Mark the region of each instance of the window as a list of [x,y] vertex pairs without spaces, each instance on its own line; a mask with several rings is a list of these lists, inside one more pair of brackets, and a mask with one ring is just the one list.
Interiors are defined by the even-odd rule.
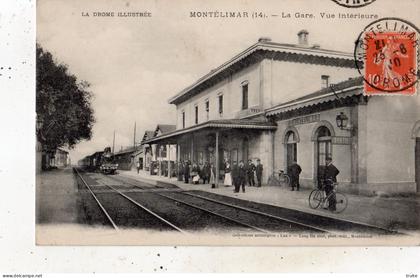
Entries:
[[327,75],[322,75],[321,78],[321,83],[322,81],[321,87],[324,88],[328,88],[329,84],[329,76]]
[[185,111],[182,111],[182,128],[185,128]]
[[219,114],[222,115],[223,113],[223,95],[219,95],[218,97],[219,103]]
[[206,116],[206,120],[209,120],[209,101],[208,98],[205,102],[205,106]]
[[198,124],[198,105],[196,105],[195,108],[195,124]]
[[243,110],[248,109],[248,83],[242,85],[242,108]]

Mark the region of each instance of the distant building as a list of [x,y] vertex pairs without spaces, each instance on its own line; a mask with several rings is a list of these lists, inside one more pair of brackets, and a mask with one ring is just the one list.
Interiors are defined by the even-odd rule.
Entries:
[[113,156],[113,162],[118,164],[118,169],[121,170],[130,170],[135,167],[136,162],[135,162],[134,158],[136,153],[140,147],[136,147],[132,146],[121,150],[119,152],[115,152]]
[[[176,153],[176,145],[172,144],[163,144],[157,143],[155,144],[150,144],[151,156],[151,162],[153,166],[151,170],[151,174],[163,175],[167,176],[170,172],[172,176],[175,169]],[[153,134],[153,138],[161,136],[176,131],[176,125],[158,124]]]
[[143,143],[146,141],[153,138],[154,136],[155,131],[152,131],[148,130],[147,132],[146,130],[140,143],[142,150],[143,158],[140,160],[142,165],[141,169],[145,171],[150,172],[150,168],[152,160],[152,150],[151,145]]
[[68,152],[62,149],[58,148],[55,152],[48,152],[42,153],[42,163],[41,163],[44,170],[46,169],[53,168],[64,168],[70,165],[70,161],[69,154]]
[[420,99],[418,94],[414,97],[395,96],[391,97],[367,97],[363,95],[363,85],[355,66],[353,54],[325,49],[317,45],[308,45],[308,31],[302,30],[298,35],[298,44],[273,43],[269,38],[264,38],[213,70],[170,99],[169,103],[176,105],[177,121],[176,130],[164,133],[156,133],[153,138],[144,140],[143,144],[162,146],[167,145],[176,146],[176,160],[207,161],[216,164],[216,175],[222,177],[224,161],[254,160],[259,158],[264,165],[263,182],[276,170],[286,169],[294,159],[302,166],[302,186],[311,187],[317,184],[327,156],[331,156],[340,171],[338,178],[343,190],[362,193],[376,191],[419,192],[420,182]]

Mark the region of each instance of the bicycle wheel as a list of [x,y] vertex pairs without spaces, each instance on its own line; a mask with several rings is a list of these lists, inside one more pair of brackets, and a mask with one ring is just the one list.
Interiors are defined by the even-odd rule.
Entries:
[[289,176],[287,175],[285,175],[285,185],[287,186],[291,186],[291,181]]
[[270,186],[280,186],[280,183],[277,178],[276,178],[272,176],[270,176],[267,183]]
[[309,198],[309,206],[313,209],[315,209],[319,207],[322,201],[322,196],[323,192],[317,189],[315,189],[310,193]]
[[287,175],[282,175],[279,179],[279,181],[281,186],[286,186],[286,187],[290,185],[290,177]]
[[337,192],[335,193],[336,197],[336,209],[335,213],[340,213],[346,209],[348,204],[348,200],[346,196],[346,195],[343,194],[339,192]]

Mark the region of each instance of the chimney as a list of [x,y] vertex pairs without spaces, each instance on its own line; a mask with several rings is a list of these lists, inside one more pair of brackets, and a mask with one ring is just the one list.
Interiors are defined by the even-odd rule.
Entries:
[[308,34],[309,34],[307,30],[302,30],[298,32],[298,44],[301,45],[307,46],[308,44]]
[[266,42],[270,42],[271,40],[271,38],[267,37],[260,37],[258,40],[258,42],[262,42],[262,43]]

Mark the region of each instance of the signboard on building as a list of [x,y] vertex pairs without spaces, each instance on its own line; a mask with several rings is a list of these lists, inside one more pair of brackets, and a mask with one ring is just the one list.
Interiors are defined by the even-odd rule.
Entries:
[[350,137],[339,136],[335,136],[333,137],[332,138],[332,144],[339,145],[350,145],[352,140],[352,138]]
[[315,122],[321,121],[320,120],[320,114],[311,114],[313,115],[309,115],[297,118],[292,119],[288,121],[288,126],[293,126],[297,125],[310,123]]

